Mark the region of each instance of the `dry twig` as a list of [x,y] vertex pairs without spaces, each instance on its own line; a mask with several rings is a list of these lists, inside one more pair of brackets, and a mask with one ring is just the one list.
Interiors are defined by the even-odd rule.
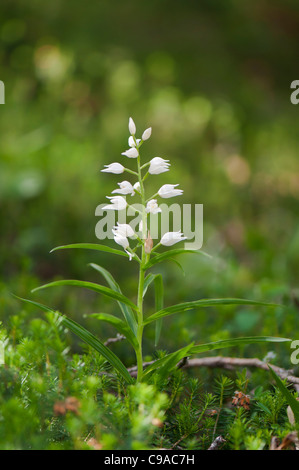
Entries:
[[[237,358],[229,357],[215,356],[213,357],[194,358],[188,360],[182,365],[179,367],[184,369],[196,367],[222,368],[230,370],[239,367],[258,368],[269,372],[268,364],[256,358]],[[274,365],[270,364],[273,370],[283,379],[285,379],[290,383],[299,385],[299,377],[294,376],[292,370],[287,370]],[[135,366],[128,369],[129,372],[132,376],[136,376],[137,367]],[[146,362],[142,365],[145,367],[154,363],[156,361],[152,361]]]

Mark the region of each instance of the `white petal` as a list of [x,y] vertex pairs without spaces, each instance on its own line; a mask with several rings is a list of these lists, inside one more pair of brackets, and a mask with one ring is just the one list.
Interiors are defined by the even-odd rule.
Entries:
[[114,241],[121,246],[126,250],[129,246],[129,243],[127,238],[119,235],[115,235],[114,237]]

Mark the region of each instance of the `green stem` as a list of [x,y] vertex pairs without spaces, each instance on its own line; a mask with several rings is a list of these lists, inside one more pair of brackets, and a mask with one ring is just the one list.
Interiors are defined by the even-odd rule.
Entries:
[[[138,349],[136,350],[137,368],[137,381],[140,382],[143,376],[143,362],[142,345],[144,324],[143,321],[143,294],[144,286],[145,272],[144,267],[147,261],[147,256],[144,247],[144,243],[142,243],[142,248],[141,263],[139,267],[138,299],[137,303],[138,309],[138,315],[137,322],[138,320],[137,333]],[[140,162],[140,155],[138,155],[137,160],[138,174],[138,178],[140,185],[140,192],[141,200],[143,207],[142,215],[143,229],[143,233],[142,237],[144,241],[146,235],[147,229],[146,222],[147,224],[147,215],[145,211],[145,197],[143,181]]]
[[143,360],[142,349],[143,327],[144,329],[143,320],[143,300],[144,278],[144,269],[141,263],[139,270],[138,298],[138,303],[137,301],[138,309],[138,319],[137,334],[138,348],[136,352],[137,366],[137,380],[139,383],[142,379],[143,373]]

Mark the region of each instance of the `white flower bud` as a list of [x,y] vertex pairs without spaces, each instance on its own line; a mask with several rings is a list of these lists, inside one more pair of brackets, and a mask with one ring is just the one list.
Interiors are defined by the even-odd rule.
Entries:
[[160,243],[165,246],[171,246],[177,243],[186,239],[188,238],[186,237],[184,237],[182,233],[179,231],[177,232],[169,232],[165,233],[161,239]]
[[138,154],[139,156],[138,150],[134,147],[131,148],[126,151],[122,153],[122,155],[127,156],[129,158],[137,158]]
[[140,184],[141,183],[137,182],[133,185],[133,189],[139,193],[140,193],[141,187],[140,188]]
[[136,143],[135,140],[133,136],[130,136],[128,140],[129,147],[136,147],[136,145],[137,143],[137,147],[141,141],[141,139],[136,139]]
[[159,189],[158,193],[160,197],[165,198],[169,198],[181,195],[182,193],[183,195],[183,190],[177,189],[174,188],[177,186],[178,186],[178,184],[174,185],[170,184],[165,184]]
[[169,161],[159,157],[154,157],[150,162],[149,170],[148,170],[150,174],[159,174],[164,172],[169,171],[169,167],[170,165]]
[[151,137],[152,129],[151,127],[147,129],[143,132],[142,137],[142,139],[143,141],[147,140]]
[[132,118],[130,116],[129,121],[129,131],[131,135],[135,135],[136,133],[136,126]]
[[101,170],[101,172],[105,172],[109,173],[120,174],[124,172],[124,166],[119,163],[115,162],[109,165],[104,165],[105,167],[105,169]]

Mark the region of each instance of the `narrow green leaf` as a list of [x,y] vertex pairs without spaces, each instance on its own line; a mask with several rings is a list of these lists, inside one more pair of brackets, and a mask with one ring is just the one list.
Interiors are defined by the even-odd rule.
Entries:
[[168,307],[161,310],[151,315],[146,319],[145,318],[144,324],[147,324],[158,319],[175,313],[187,311],[193,309],[204,307],[220,306],[227,305],[252,305],[261,306],[276,307],[279,305],[267,303],[242,299],[230,298],[225,299],[203,299],[195,301],[187,302]]
[[245,337],[233,339],[225,340],[198,345],[193,345],[193,343],[184,348],[180,350],[170,354],[156,361],[145,369],[144,378],[148,378],[155,370],[160,368],[165,367],[165,371],[169,366],[173,369],[178,362],[185,357],[213,350],[222,349],[242,345],[255,343],[270,342],[290,342],[291,339],[275,337]]
[[[163,309],[164,305],[164,294],[163,281],[162,274],[161,276],[160,274],[155,277],[154,281],[155,285],[155,307],[156,311],[160,311]],[[161,318],[156,321],[155,330],[155,347],[157,347],[160,337],[162,326],[162,318]]]
[[68,328],[81,339],[98,352],[117,370],[127,383],[133,383],[133,380],[123,363],[120,360],[114,353],[99,340],[87,330],[83,327],[77,323],[64,316],[63,316],[62,320],[64,325]]
[[124,303],[128,305],[134,309],[134,310],[138,310],[137,306],[125,296],[109,288],[102,286],[98,284],[84,281],[74,280],[59,280],[61,281],[56,281],[43,285],[32,290],[32,293],[42,289],[50,287],[65,286],[74,286],[86,288],[102,294]]
[[280,378],[268,364],[269,369],[271,374],[276,382],[277,386],[284,396],[287,402],[291,408],[294,414],[295,420],[298,425],[299,421],[299,403],[294,396],[290,392],[284,384]]
[[[155,286],[155,310],[160,311],[163,307],[164,296],[163,283],[163,279],[161,274],[155,274],[149,273],[145,279],[143,293],[143,297],[144,297],[151,283],[154,282]],[[155,330],[155,346],[157,346],[159,339],[161,331],[162,325],[162,320],[160,319],[156,321]]]
[[232,339],[218,341],[204,344],[194,345],[189,352],[191,354],[198,354],[209,351],[214,350],[237,346],[248,344],[269,342],[273,343],[288,342],[292,340],[287,338],[273,337],[262,336],[260,337],[244,337]]
[[[129,306],[122,302],[118,302],[119,306],[126,321],[129,326],[133,332],[136,337],[137,331],[137,324],[135,316],[133,310]],[[97,264],[91,263],[90,266],[98,272],[101,273],[106,280],[111,289],[118,293],[122,294],[120,287],[113,277],[109,271],[102,267]]]
[[150,273],[146,276],[144,283],[143,293],[143,297],[145,296],[149,286],[154,280],[157,275],[158,274],[154,274]]
[[60,314],[63,324],[81,339],[98,352],[117,370],[127,383],[133,383],[133,380],[123,363],[119,359],[118,357],[97,338],[93,335],[87,330],[79,324],[58,312],[46,306],[36,302],[18,297],[16,297],[23,301],[36,306],[41,309],[45,311]]
[[89,317],[92,317],[97,319],[97,320],[106,322],[114,326],[118,331],[120,333],[126,337],[127,339],[131,344],[135,350],[138,348],[138,343],[136,338],[129,327],[127,326],[125,322],[114,316],[109,314],[103,313],[94,313],[92,314],[88,314]]
[[14,297],[19,300],[24,302],[35,306],[46,312],[57,313],[56,311],[42,304],[28,299],[22,298],[13,294],[12,293],[13,297]]
[[158,373],[160,377],[165,378],[176,366],[180,360],[189,355],[189,352],[192,347],[194,343],[193,343],[179,350],[167,355],[164,357],[159,359],[152,364],[146,368],[144,373],[143,378],[147,380],[152,374],[154,372],[158,369]]
[[145,266],[145,269],[149,269],[151,267],[156,264],[164,261],[174,256],[187,253],[198,254],[203,255],[207,257],[212,258],[212,256],[200,250],[182,249],[174,249],[157,255],[151,258]]
[[60,246],[56,247],[49,252],[51,253],[58,250],[69,249],[83,249],[94,250],[98,251],[107,252],[121,256],[128,258],[128,255],[123,251],[108,247],[108,246],[103,245],[99,244],[87,243],[79,243],[75,244],[72,244]]

